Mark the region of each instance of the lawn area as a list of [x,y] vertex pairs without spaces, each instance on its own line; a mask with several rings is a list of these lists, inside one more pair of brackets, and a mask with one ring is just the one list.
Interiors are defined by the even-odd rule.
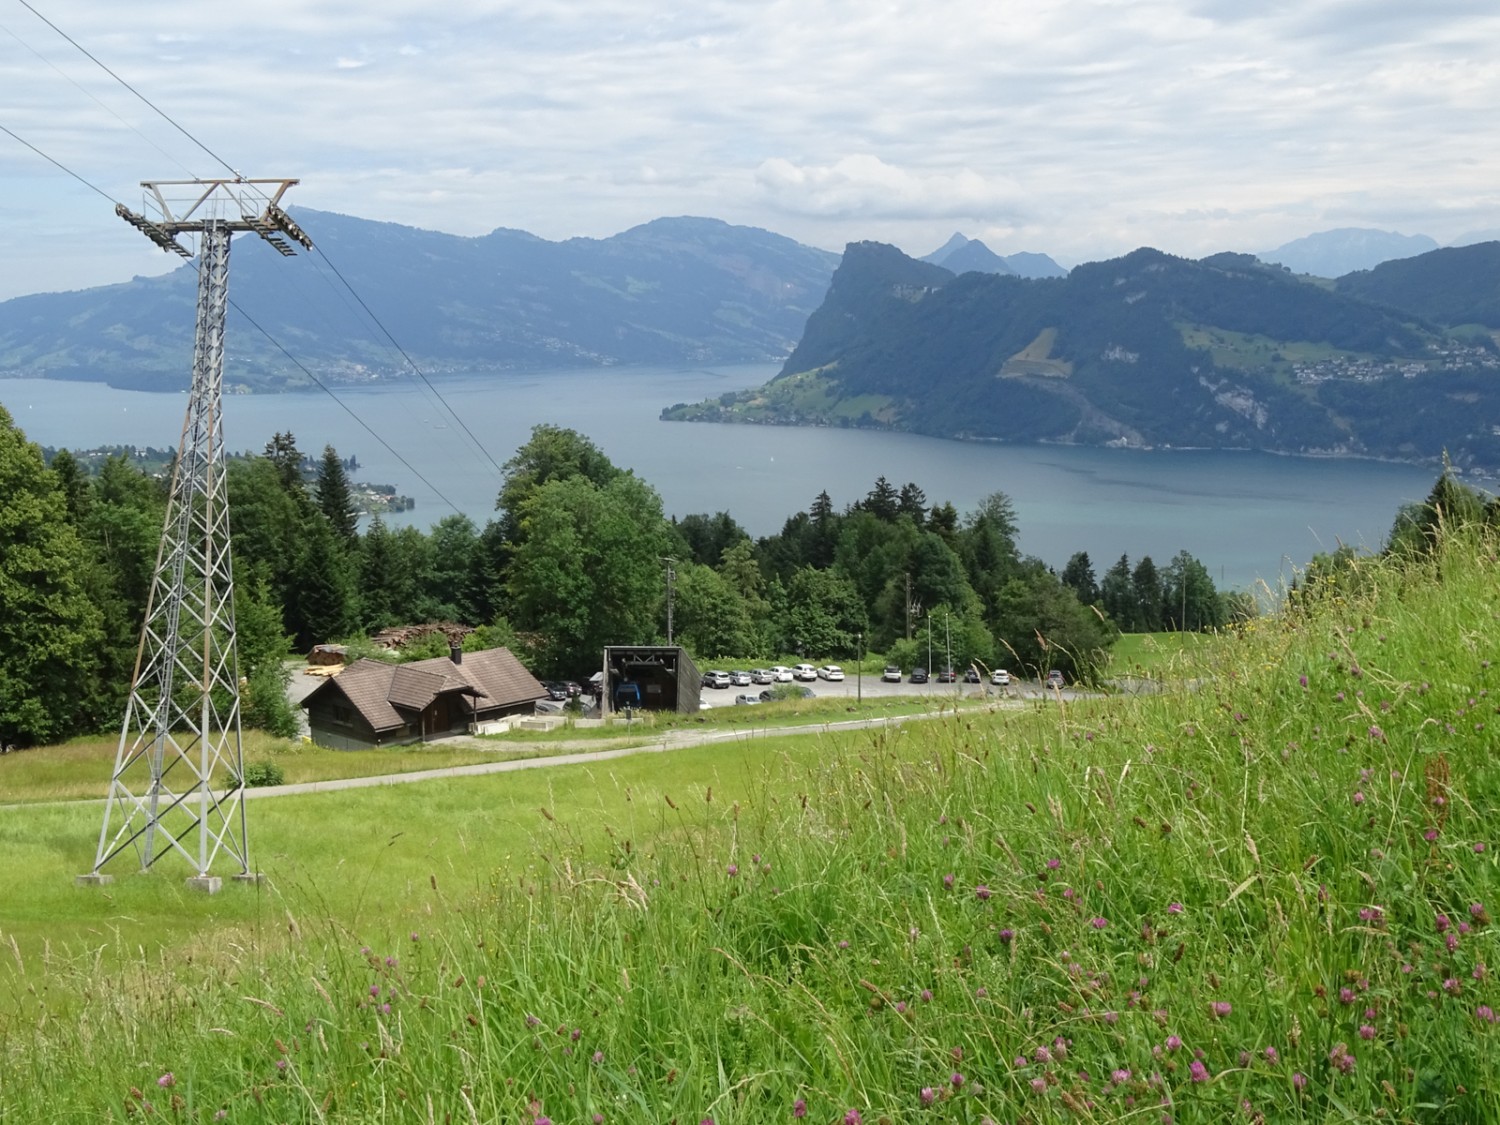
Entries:
[[1492,750],[1500,711],[1500,539],[1456,541],[1436,559],[1361,563],[1337,593],[1171,654],[1172,675],[1159,693],[969,711],[881,729],[755,739],[543,770],[252,802],[251,849],[271,883],[195,897],[168,870],[85,891],[69,881],[92,857],[97,807],[53,804],[0,815],[0,950],[13,950],[0,973],[0,1121],[466,1124],[859,1123],[1354,1121],[1437,1123],[1500,1120],[1500,820],[1500,763]]
[[1157,676],[1171,674],[1174,666],[1181,665],[1183,656],[1192,654],[1200,647],[1211,642],[1213,638],[1206,634],[1190,632],[1157,632],[1120,635],[1112,648],[1110,661],[1104,676]]

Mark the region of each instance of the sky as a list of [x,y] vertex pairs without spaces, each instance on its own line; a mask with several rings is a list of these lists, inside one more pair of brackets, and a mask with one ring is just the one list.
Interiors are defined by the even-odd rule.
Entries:
[[445,7],[409,0],[260,0],[253,4],[175,0],[29,0],[29,4],[172,118],[166,121],[17,0],[0,0],[0,124],[101,191],[102,196],[0,132],[0,298],[116,283],[179,265],[112,214],[112,199],[141,210],[140,181],[229,175],[299,178],[285,203],[468,236],[508,226],[551,239],[607,236],[665,215],[700,215],[767,229],[835,252],[852,240],[884,240],[920,257],[960,230],[999,253],[1046,252],[1067,266],[1148,245],[1180,255],[1267,250],[1318,230],[1363,226],[1461,243],[1500,226],[1500,5],[1493,0],[730,0],[469,0]]

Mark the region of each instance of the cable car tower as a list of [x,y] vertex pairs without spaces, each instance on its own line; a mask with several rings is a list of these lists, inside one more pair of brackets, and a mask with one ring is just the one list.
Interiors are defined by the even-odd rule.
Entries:
[[230,242],[235,232],[254,232],[285,256],[295,255],[292,242],[311,250],[311,240],[280,207],[281,198],[297,179],[240,179],[143,182],[150,217],[117,204],[116,213],[162,249],[191,259],[193,252],[177,240],[180,235],[198,236],[198,282],[192,384],[108,799],[92,871],[78,877],[78,883],[100,885],[113,879],[100,870],[127,850],[136,854],[143,872],[165,856],[176,852],[192,867],[187,885],[213,894],[223,883],[212,871],[216,861],[233,868],[235,878],[253,881],[245,825],[240,699],[221,406]]

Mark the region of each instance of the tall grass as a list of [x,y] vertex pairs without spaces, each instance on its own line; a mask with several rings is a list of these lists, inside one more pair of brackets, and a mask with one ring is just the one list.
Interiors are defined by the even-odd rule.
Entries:
[[88,956],[34,958],[13,973],[20,1001],[0,1029],[0,1118],[7,1121],[498,1122],[1025,1121],[1500,1120],[1495,882],[1500,565],[1491,539],[1451,543],[1437,560],[1362,564],[1360,591],[1258,622],[1185,658],[1195,691],[1040,708],[1021,718],[979,714],[820,742],[820,756],[766,760],[764,769],[702,792],[638,782],[625,761],[609,776],[608,819],[549,811],[534,839],[536,866],[449,893],[446,872],[423,889],[433,919],[394,939],[378,923],[356,928],[314,911],[284,919],[284,941],[207,943],[189,962],[168,952],[102,972]]

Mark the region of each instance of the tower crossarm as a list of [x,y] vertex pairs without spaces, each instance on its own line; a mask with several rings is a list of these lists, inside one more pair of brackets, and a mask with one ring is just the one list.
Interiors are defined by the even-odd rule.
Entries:
[[279,204],[286,191],[300,181],[295,179],[257,178],[181,180],[143,181],[148,211],[155,212],[153,216],[138,215],[119,204],[116,212],[159,245],[191,257],[173,238],[180,233],[201,234],[209,229],[255,233],[285,256],[294,256],[293,242],[310,251],[314,247],[310,238]]

